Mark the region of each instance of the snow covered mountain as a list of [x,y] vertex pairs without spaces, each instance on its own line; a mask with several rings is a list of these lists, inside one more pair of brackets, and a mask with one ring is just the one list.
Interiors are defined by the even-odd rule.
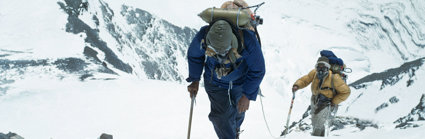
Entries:
[[[4,30],[3,35],[5,42],[0,50],[1,62],[1,85],[0,94],[6,93],[8,87],[7,84],[19,79],[23,78],[29,74],[55,76],[62,78],[69,75],[69,73],[83,80],[87,78],[116,78],[114,77],[102,77],[104,73],[114,75],[119,75],[125,73],[130,74],[145,79],[154,79],[174,81],[183,81],[187,67],[184,61],[187,47],[195,33],[195,30],[187,28],[181,28],[173,25],[166,21],[154,17],[149,13],[140,9],[136,9],[123,5],[116,16],[105,1],[92,1],[85,3],[87,7],[81,7],[83,4],[81,0],[69,0],[61,2],[57,2],[55,7],[49,9],[60,7],[62,13],[66,13],[66,23],[61,26],[63,33],[68,32],[80,37],[79,44],[72,43],[72,46],[64,46],[66,41],[50,46],[39,45],[36,43],[47,39],[38,37],[38,40],[24,40],[34,42],[25,45],[30,48],[19,49],[22,45],[13,41],[8,34],[17,34],[12,30]],[[61,51],[69,49],[75,53],[68,56],[61,55],[62,51],[56,56],[45,55],[40,58],[34,56],[39,54],[37,51]],[[4,19],[13,18],[17,14],[12,11],[4,11],[11,14]],[[6,9],[16,6],[21,2],[7,4]],[[57,50],[50,48],[54,46],[62,46],[64,50]],[[37,29],[33,34],[38,36],[40,32]],[[10,25],[8,23],[3,20],[2,24]],[[100,77],[97,77],[96,73],[101,73]],[[49,35],[52,32],[44,32]]]
[[[71,0],[48,1],[35,0],[30,1],[18,0],[12,2],[0,1],[0,84],[0,108],[5,111],[0,112],[0,133],[14,132],[26,138],[72,138],[68,131],[75,131],[79,138],[95,138],[104,132],[123,138],[184,138],[189,102],[185,89],[184,79],[187,75],[186,50],[197,29],[206,24],[195,15],[203,9],[214,6],[218,7],[224,1],[202,1],[190,0],[179,2],[168,0],[153,1]],[[262,85],[264,96],[262,104],[254,101],[244,124],[246,129],[241,138],[269,138],[262,116],[261,107],[263,106],[272,134],[278,135],[283,129],[289,106],[291,96],[290,89],[294,81],[312,69],[320,50],[327,49],[334,51],[353,71],[349,76],[348,80],[352,93],[348,100],[341,104],[330,138],[384,138],[388,137],[403,138],[403,134],[411,134],[411,139],[425,135],[419,131],[423,130],[424,110],[425,69],[423,65],[425,56],[425,2],[420,0],[408,0],[404,1],[392,0],[377,1],[367,0],[322,0],[318,1],[304,0],[269,0],[257,13],[264,18],[264,24],[259,29],[262,40],[267,72]],[[309,89],[303,89],[297,93],[291,121],[294,122],[289,138],[309,138],[309,122],[308,107],[311,93]],[[197,115],[193,122],[193,138],[215,138],[215,134],[207,118],[209,101],[203,91],[199,93],[197,104]],[[157,126],[159,122],[178,123],[167,127]],[[258,4],[261,0],[249,0],[248,4]],[[37,131],[37,126],[44,127],[47,131]],[[173,131],[166,135],[161,130]],[[173,110],[164,111],[172,105]]]
[[[182,28],[175,26],[168,22],[154,17],[146,11],[124,5],[117,11],[112,10],[105,1],[97,1],[83,2],[80,0],[65,0],[65,2],[57,2],[60,6],[68,15],[68,22],[66,25],[66,31],[71,33],[85,35],[85,40],[84,55],[104,64],[125,72],[150,79],[156,79],[174,81],[180,81],[184,78],[183,71],[186,71],[187,67],[182,61],[185,61],[185,53],[189,44],[195,33],[195,30],[186,27]],[[101,36],[105,34],[109,36]]]

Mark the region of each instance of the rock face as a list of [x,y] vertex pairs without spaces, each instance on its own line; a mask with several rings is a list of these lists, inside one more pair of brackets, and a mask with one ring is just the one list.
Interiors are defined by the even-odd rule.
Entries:
[[[183,71],[187,71],[186,60],[186,52],[189,45],[196,32],[196,30],[185,27],[185,28],[178,27],[164,20],[159,19],[146,11],[128,6],[122,5],[120,11],[115,11],[109,7],[107,3],[101,0],[84,4],[79,0],[65,0],[65,2],[58,2],[58,4],[68,15],[68,22],[66,25],[66,31],[75,34],[84,34],[86,46],[84,46],[84,55],[91,59],[108,67],[141,77],[151,79],[178,81],[183,81],[186,75],[182,75]],[[100,34],[106,34],[111,38],[102,38]],[[90,19],[82,18],[83,14],[92,18]]]
[[[334,117],[331,123],[330,129],[331,131],[338,130],[342,130],[346,128],[347,127],[354,127],[357,131],[361,131],[368,127],[374,128],[378,129],[379,128],[378,124],[368,120],[364,120],[357,118],[353,117],[349,117],[338,116]],[[310,106],[303,115],[302,119],[297,122],[293,122],[289,127],[289,132],[293,131],[294,130],[298,130],[306,132],[311,132],[312,130],[311,119],[310,110]],[[282,133],[283,136],[284,131],[285,133],[286,128]]]
[[423,64],[425,60],[425,58],[422,58],[415,60],[404,64],[397,68],[389,69],[383,72],[379,73],[374,73],[370,75],[364,77],[348,85],[355,88],[356,89],[364,88],[368,86],[365,83],[377,81],[382,81],[380,89],[382,89],[381,90],[387,86],[390,86],[395,84],[400,81],[400,80],[406,76],[410,79],[406,82],[406,87],[408,87],[414,83],[415,73]]
[[10,132],[7,134],[0,133],[0,139],[24,139],[24,138],[20,136],[15,133]]
[[404,129],[407,128],[412,127],[416,127],[420,126],[411,122],[425,120],[425,94],[423,94],[418,105],[414,108],[411,111],[408,115],[400,118],[393,123],[399,124],[395,127],[398,128]]
[[383,103],[375,109],[375,113],[376,113],[383,109],[388,107],[390,104],[394,104],[398,102],[400,100],[395,96],[394,96],[390,98],[388,102],[385,102]]
[[102,133],[100,137],[98,138],[101,139],[113,139],[113,136],[105,133]]
[[[59,2],[58,3],[63,10],[68,14],[68,22],[66,25],[66,31],[74,34],[85,33],[87,37],[86,37],[85,41],[93,47],[98,49],[103,52],[104,52],[105,56],[105,61],[111,63],[114,67],[118,69],[126,72],[131,73],[133,69],[126,63],[125,63],[120,59],[117,56],[112,50],[112,49],[108,47],[107,43],[100,38],[98,30],[92,28],[82,20],[77,17],[83,12],[88,9],[86,8],[81,7],[83,1],[79,0],[65,0],[65,3]],[[89,56],[91,55],[85,54]]]
[[[76,55],[75,57],[32,59],[27,57],[10,59],[10,57],[18,57],[23,54],[28,55],[32,55],[31,51],[21,50],[23,51],[0,49],[0,96],[5,95],[10,88],[11,84],[26,77],[35,75],[56,77],[62,79],[73,76],[82,81],[93,79],[114,79],[117,75],[128,74],[144,79],[151,79],[183,82],[186,76],[187,66],[186,53],[192,39],[196,35],[196,30],[186,27],[178,27],[164,20],[158,18],[146,11],[128,6],[122,4],[121,9],[111,9],[107,3],[101,0],[92,1],[88,2],[83,0],[66,0],[57,2],[59,8],[64,12],[67,17],[67,22],[64,26],[64,34],[72,33],[83,38],[84,44],[80,46],[82,55]],[[96,77],[100,73],[103,77]],[[112,75],[105,78],[105,74]]]

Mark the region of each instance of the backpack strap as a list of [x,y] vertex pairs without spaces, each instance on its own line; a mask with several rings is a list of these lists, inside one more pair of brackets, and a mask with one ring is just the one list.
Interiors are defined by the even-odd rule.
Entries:
[[243,31],[240,29],[238,29],[238,31],[239,35],[237,36],[240,41],[237,42],[240,43],[237,51],[239,52],[237,53],[241,53],[245,48],[244,39]]
[[205,34],[201,41],[201,49],[206,50],[207,48],[207,46],[206,37],[210,27],[211,26],[207,26],[205,30],[204,29]]
[[336,89],[335,91],[334,80],[334,74],[332,74],[331,77],[331,86],[333,94],[333,96],[334,98],[337,94]]
[[[238,34],[235,34],[235,36],[236,36],[238,40],[238,44],[237,53],[242,54],[240,53],[244,50],[245,46],[244,42],[243,31],[241,29],[237,29]],[[237,65],[236,62],[237,59],[234,53],[233,52],[229,52],[229,59],[234,69],[237,69],[242,61]]]
[[337,96],[337,91],[335,90],[334,81],[334,74],[332,74],[331,77],[331,87],[330,88],[328,87],[324,87],[318,86],[320,90],[332,90],[333,94],[333,96],[334,98],[336,94]]

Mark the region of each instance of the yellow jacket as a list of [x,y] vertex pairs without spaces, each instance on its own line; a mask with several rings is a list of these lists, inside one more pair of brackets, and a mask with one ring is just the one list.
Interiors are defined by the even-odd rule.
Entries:
[[[340,76],[339,74],[335,74],[333,75],[334,89],[336,90],[337,94],[338,95],[334,96],[333,95],[331,83],[332,71],[329,70],[329,75],[324,80],[322,84],[321,90],[318,86],[319,82],[319,78],[318,80],[316,76],[316,71],[314,68],[309,74],[302,77],[296,81],[294,85],[298,86],[299,90],[307,86],[311,83],[312,83],[311,88],[313,95],[317,95],[320,93],[324,95],[329,98],[332,98],[332,103],[337,104],[338,104],[347,99],[350,94],[350,89]],[[324,89],[324,88],[328,88],[329,89]]]

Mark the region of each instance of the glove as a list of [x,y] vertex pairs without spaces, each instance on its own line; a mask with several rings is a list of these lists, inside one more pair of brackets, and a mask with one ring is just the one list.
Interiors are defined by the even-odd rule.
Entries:
[[199,81],[194,81],[187,87],[188,89],[189,94],[190,92],[190,98],[195,97],[196,97],[198,91],[199,85]]
[[294,85],[292,88],[292,93],[294,93],[299,89],[297,85]]

